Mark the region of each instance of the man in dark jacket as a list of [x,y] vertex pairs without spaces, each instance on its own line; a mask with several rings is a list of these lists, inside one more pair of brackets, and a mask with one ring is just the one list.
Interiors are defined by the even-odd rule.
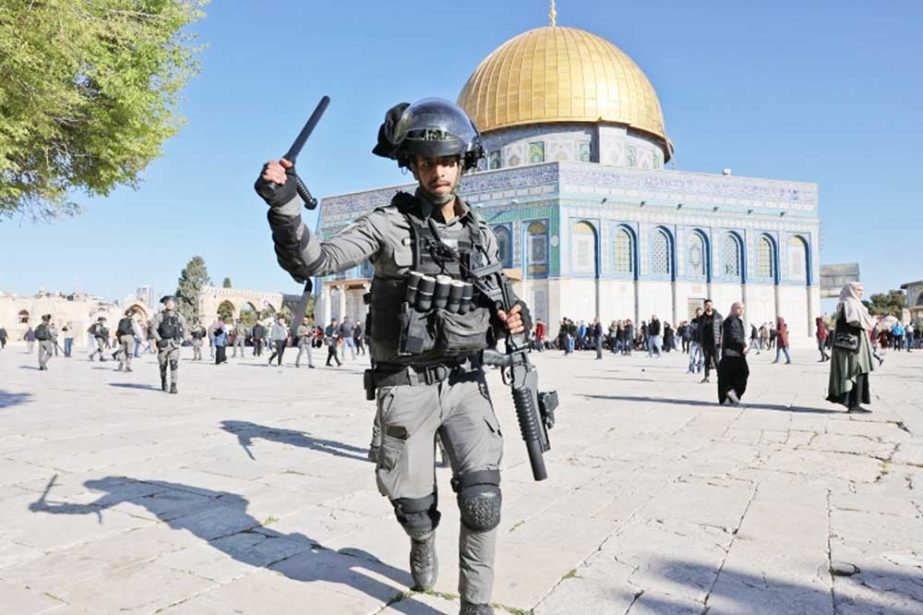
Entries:
[[701,383],[710,382],[709,375],[712,368],[717,369],[721,344],[721,327],[723,320],[721,314],[714,309],[711,299],[706,299],[704,303],[704,312],[700,318],[697,335],[703,353],[705,369],[705,375]]
[[261,356],[263,345],[263,341],[266,334],[266,329],[260,322],[256,322],[252,330],[253,355],[257,357]]

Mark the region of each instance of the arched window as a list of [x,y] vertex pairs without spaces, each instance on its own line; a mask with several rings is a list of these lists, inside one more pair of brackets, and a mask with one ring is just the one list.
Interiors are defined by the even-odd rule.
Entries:
[[774,278],[775,274],[774,254],[773,245],[768,237],[763,236],[759,239],[758,246],[757,276],[765,278]]
[[626,228],[621,228],[616,231],[614,250],[615,249],[614,261],[615,271],[621,273],[630,273],[634,271],[634,249],[632,236]]
[[229,301],[225,300],[218,306],[217,310],[217,314],[220,319],[226,322],[229,322],[233,320],[235,316],[236,310],[233,304]]
[[707,269],[707,256],[706,245],[703,236],[697,232],[693,232],[689,237],[688,253],[689,275],[696,278],[702,278],[706,277]]
[[671,239],[665,229],[659,229],[653,234],[651,249],[651,273],[663,275],[672,273],[672,260]]
[[527,245],[528,267],[528,274],[533,276],[538,275],[544,275],[548,273],[548,227],[546,223],[542,221],[532,221],[527,228]]
[[800,237],[795,236],[790,238],[788,244],[788,255],[789,277],[791,280],[807,281],[807,247],[805,241]]
[[595,273],[596,267],[596,248],[595,244],[596,236],[593,226],[587,222],[579,222],[573,226],[572,238],[573,248],[572,252],[573,258],[572,266],[574,273]]
[[21,324],[27,324],[29,321],[30,315],[27,310],[21,310],[18,314],[18,322]]
[[497,238],[499,258],[502,265],[507,268],[512,267],[512,248],[511,233],[508,227],[503,225],[493,226],[492,230]]
[[739,240],[733,234],[729,233],[724,236],[722,247],[722,261],[721,265],[723,275],[729,277],[740,277],[742,269],[741,248]]

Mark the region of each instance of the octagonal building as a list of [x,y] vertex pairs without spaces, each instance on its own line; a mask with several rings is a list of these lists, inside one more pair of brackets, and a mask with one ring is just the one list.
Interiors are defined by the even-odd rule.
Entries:
[[[583,30],[552,25],[522,33],[501,45],[483,60],[463,86],[457,100],[481,130],[487,155],[477,170],[463,179],[461,194],[492,227],[501,245],[501,258],[520,295],[555,334],[561,317],[589,321],[598,316],[603,323],[630,318],[637,324],[655,315],[678,325],[709,296],[723,315],[737,299],[747,303],[746,321],[758,325],[784,316],[793,338],[810,338],[820,307],[818,190],[814,183],[679,171],[665,168],[673,152],[655,89],[639,66],[614,44]],[[361,297],[370,284],[371,267],[366,265],[318,283],[317,321],[326,322],[332,317],[365,318]],[[396,190],[414,190],[405,185],[323,198],[317,231],[323,237],[331,236],[359,216],[390,201]]]

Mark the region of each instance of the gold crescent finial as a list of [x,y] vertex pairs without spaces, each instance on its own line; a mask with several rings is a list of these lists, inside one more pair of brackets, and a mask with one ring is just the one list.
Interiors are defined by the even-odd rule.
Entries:
[[556,20],[557,14],[555,6],[555,0],[551,0],[549,16],[550,20],[550,24],[552,28],[556,28]]

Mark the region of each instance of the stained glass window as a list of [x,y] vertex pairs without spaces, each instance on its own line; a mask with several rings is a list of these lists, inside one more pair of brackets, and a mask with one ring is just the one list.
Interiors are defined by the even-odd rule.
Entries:
[[615,271],[618,272],[628,273],[633,271],[633,253],[632,238],[630,234],[625,228],[617,230],[615,240]]
[[689,238],[689,255],[690,275],[696,277],[705,277],[706,273],[705,244],[702,236],[697,233],[693,233]]
[[770,278],[774,277],[774,267],[773,248],[769,239],[764,236],[759,239],[758,248],[758,266],[757,275],[764,278]]
[[544,142],[533,142],[528,144],[529,156],[529,162],[532,164],[544,162],[545,159]]
[[547,226],[544,222],[538,221],[533,221],[527,228],[528,257],[529,255],[528,269],[530,274],[538,274],[547,273],[548,251],[548,239]]
[[656,274],[671,274],[671,268],[670,239],[664,230],[660,229],[654,233],[651,248],[651,273]]
[[578,147],[579,152],[578,155],[580,162],[590,162],[591,154],[591,146],[589,142],[579,142]]
[[740,244],[736,237],[728,233],[724,238],[722,248],[722,270],[725,276],[732,277],[739,277],[741,274],[741,255]]
[[489,155],[489,169],[497,169],[501,168],[501,154],[500,150],[492,150]]
[[493,227],[493,230],[498,242],[499,259],[503,266],[508,268],[512,266],[512,255],[511,234],[509,230],[506,226],[500,225]]

